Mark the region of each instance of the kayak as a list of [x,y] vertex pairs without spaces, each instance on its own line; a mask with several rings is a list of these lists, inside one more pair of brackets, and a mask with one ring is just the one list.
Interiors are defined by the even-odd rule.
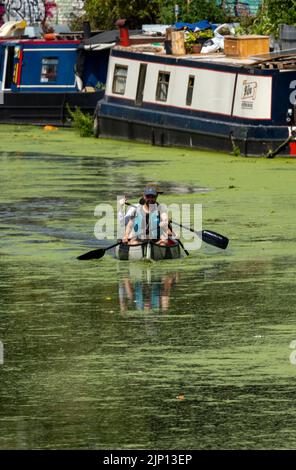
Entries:
[[140,243],[136,245],[119,244],[115,249],[113,253],[114,257],[120,260],[142,260],[147,259],[157,261],[167,259],[177,259],[181,257],[181,253],[180,246],[177,242],[169,246],[160,246],[153,242],[145,243],[144,244]]

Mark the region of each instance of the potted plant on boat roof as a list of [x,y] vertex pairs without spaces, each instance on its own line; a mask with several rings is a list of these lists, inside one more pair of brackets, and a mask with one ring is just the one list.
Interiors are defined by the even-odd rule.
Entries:
[[212,29],[205,29],[207,30],[191,32],[193,31],[191,31],[187,32],[185,36],[185,44],[186,52],[189,53],[199,53],[205,41],[206,41],[214,36],[213,33]]

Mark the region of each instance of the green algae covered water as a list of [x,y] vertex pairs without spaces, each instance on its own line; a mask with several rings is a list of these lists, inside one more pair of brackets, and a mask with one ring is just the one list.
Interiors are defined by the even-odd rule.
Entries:
[[[69,129],[49,133],[28,127],[0,126],[0,257],[1,261],[0,282],[1,297],[0,314],[0,449],[293,449],[296,445],[296,416],[295,395],[296,371],[295,212],[296,208],[295,189],[296,161],[285,159],[245,159],[228,155],[175,149],[166,149],[108,140],[80,139]],[[231,241],[226,252],[205,245],[185,259],[155,263],[122,263],[106,256],[99,261],[79,262],[75,257],[98,246],[93,231],[95,222],[94,209],[97,203],[115,201],[116,195],[126,193],[136,202],[147,181],[158,181],[164,190],[162,202],[203,203],[203,227],[227,235]]]

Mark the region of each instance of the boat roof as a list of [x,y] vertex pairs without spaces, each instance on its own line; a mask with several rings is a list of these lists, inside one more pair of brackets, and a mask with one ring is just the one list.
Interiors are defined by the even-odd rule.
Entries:
[[231,65],[237,67],[248,67],[250,66],[263,69],[296,69],[296,49],[292,49],[284,51],[274,52],[263,54],[253,55],[245,58],[233,57],[225,55],[223,52],[213,52],[205,54],[194,54],[172,55],[166,53],[163,44],[158,42],[156,37],[155,41],[148,44],[134,44],[127,47],[117,46],[113,49],[142,54],[147,54],[162,57],[180,59],[192,62],[215,63],[223,65]]
[[[86,45],[92,45],[108,43],[114,43],[118,40],[119,34],[119,30],[117,29],[115,30],[105,31],[95,35],[89,38],[84,40],[83,43]],[[130,30],[128,35],[132,36],[141,34],[142,30]]]
[[0,40],[0,45],[3,44],[8,44],[15,45],[22,44],[29,45],[27,44],[34,45],[45,45],[52,44],[50,45],[70,44],[68,45],[74,44],[78,44],[82,41],[74,39],[72,40],[67,39],[49,40],[41,39],[43,38],[37,39],[28,38],[24,39],[8,38],[4,38]]

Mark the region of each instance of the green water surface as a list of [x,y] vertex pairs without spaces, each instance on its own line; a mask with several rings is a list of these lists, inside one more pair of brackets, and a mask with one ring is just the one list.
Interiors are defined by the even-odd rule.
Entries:
[[[166,149],[131,143],[79,138],[70,130],[46,131],[28,127],[0,126],[0,293],[0,339],[5,353],[0,370],[0,449],[292,449],[296,447],[296,356],[295,259],[295,187],[296,161],[292,159],[246,159],[228,155],[177,149]],[[116,195],[126,193],[132,202],[137,200],[148,181],[159,181],[164,191],[161,200],[166,202],[203,203],[203,227],[227,235],[231,241],[225,252],[206,245],[185,259],[155,263],[123,263],[106,256],[99,261],[78,262],[75,257],[98,246],[93,231],[95,222],[94,207],[101,202],[115,202]]]

